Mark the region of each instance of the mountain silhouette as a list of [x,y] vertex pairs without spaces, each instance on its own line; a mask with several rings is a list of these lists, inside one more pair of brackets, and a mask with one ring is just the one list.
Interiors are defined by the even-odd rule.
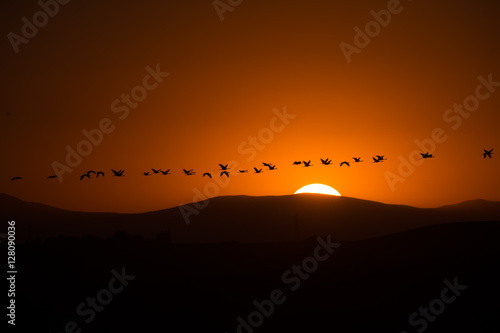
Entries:
[[[277,196],[232,196],[216,197],[205,201],[167,209],[137,214],[103,213],[69,211],[37,203],[27,202],[5,194],[0,194],[0,217],[4,220],[15,219],[23,223],[18,223],[18,235],[20,242],[30,238],[45,239],[52,236],[77,236],[92,235],[98,237],[110,237],[118,230],[123,230],[133,235],[153,238],[160,232],[170,228],[173,243],[211,243],[235,241],[244,243],[261,242],[280,242],[306,239],[313,236],[330,234],[339,241],[351,241],[371,238],[438,224],[471,221],[500,221],[500,202],[481,200],[475,200],[434,208],[418,208],[409,206],[388,204],[353,198],[308,194]],[[190,215],[188,221],[184,218],[182,210],[186,215],[194,211],[198,214]]]

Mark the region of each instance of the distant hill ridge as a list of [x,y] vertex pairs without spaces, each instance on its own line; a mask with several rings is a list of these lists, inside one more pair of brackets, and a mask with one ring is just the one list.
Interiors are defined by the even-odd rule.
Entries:
[[[17,223],[17,238],[22,240],[55,236],[82,236],[89,234],[100,237],[110,237],[118,230],[122,230],[145,237],[152,237],[161,232],[171,229],[173,242],[218,242],[227,241],[252,242],[301,240],[316,235],[332,234],[335,239],[347,241],[371,238],[438,224],[471,221],[500,221],[500,202],[481,200],[472,200],[435,208],[420,208],[402,205],[395,205],[354,198],[309,194],[278,196],[232,196],[216,197],[204,202],[144,213],[132,214],[80,212],[61,209],[37,203],[27,202],[5,194],[0,194],[0,216],[4,221],[14,219]],[[187,214],[197,207],[205,207],[189,217],[189,225],[180,210]]]

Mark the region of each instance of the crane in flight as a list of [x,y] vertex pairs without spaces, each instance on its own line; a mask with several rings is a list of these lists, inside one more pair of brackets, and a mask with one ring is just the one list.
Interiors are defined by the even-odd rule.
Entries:
[[380,161],[382,161],[387,160],[387,158],[386,160],[384,156],[386,155],[376,155],[377,159]]
[[188,170],[184,169],[183,170],[183,171],[187,177],[188,176],[195,175],[195,171],[194,173],[193,169]]
[[157,173],[161,172],[161,169],[155,170],[157,169],[151,168],[151,170],[152,170],[154,174],[159,174]]
[[143,172],[144,176],[150,176],[150,172],[144,172],[144,174]]
[[160,170],[160,171],[162,174],[163,175],[170,175],[169,171],[170,173],[170,169],[169,169],[165,171]]
[[345,164],[345,166],[346,164],[349,168],[350,166],[349,162],[345,161],[344,161],[340,163],[340,167]]
[[433,158],[435,157],[434,155],[429,153],[430,152],[426,152],[424,155],[424,153],[420,153],[421,157],[422,155],[421,159]]
[[374,162],[371,163],[378,163],[384,161],[383,159],[380,159],[376,157],[372,157],[374,161]]
[[59,177],[56,175],[50,175],[52,176],[48,176],[47,179],[54,179]]
[[90,170],[88,171],[84,174],[80,176],[80,180],[81,180],[86,177],[89,179],[90,179],[91,172],[92,173],[96,174],[97,173],[93,170]]
[[125,170],[121,170],[117,171],[113,169],[112,168],[113,176],[120,177],[125,176],[123,175],[124,171]]
[[14,177],[9,180],[11,181],[20,180],[23,178],[21,177]]
[[489,150],[483,149],[484,151],[483,156],[484,160],[486,157],[492,158],[491,154],[494,154],[492,153],[493,149]]
[[262,173],[263,172],[262,169],[259,169],[255,167],[254,168],[256,175],[258,173]]
[[355,158],[357,157],[353,157],[353,158],[355,162],[355,163],[362,162],[363,162],[361,159],[361,157]]
[[298,165],[302,164],[302,161],[295,161],[291,164],[294,165]]
[[210,172],[205,172],[203,175],[203,177],[208,176],[210,178],[212,178],[212,176]]
[[227,171],[223,171],[220,173],[220,177],[223,177],[221,176],[226,175],[228,177],[229,177],[229,173]]
[[270,170],[275,170],[277,169],[276,166],[271,163],[264,163],[263,161],[263,165],[269,168],[267,169]]
[[324,159],[320,158],[322,164],[325,165],[330,165],[332,161],[332,160],[327,159],[329,158]]
[[308,167],[313,166],[311,164],[311,160],[307,161],[309,162],[303,161],[304,167]]
[[80,177],[80,181],[84,179],[85,178],[86,178],[90,179],[90,174],[88,173],[84,173],[86,174],[82,174]]
[[104,178],[105,175],[104,172],[100,171],[98,171],[96,176],[98,179],[101,174]]
[[219,162],[220,170],[227,170],[229,169],[228,164],[224,165],[220,163]]
[[248,173],[248,169],[244,170],[238,170],[239,173]]

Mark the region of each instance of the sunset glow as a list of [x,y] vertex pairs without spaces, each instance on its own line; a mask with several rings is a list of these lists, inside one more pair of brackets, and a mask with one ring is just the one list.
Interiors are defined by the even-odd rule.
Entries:
[[315,184],[306,185],[295,192],[294,194],[309,193],[323,194],[328,195],[341,196],[341,195],[338,191],[331,187],[323,184],[319,184],[315,183]]

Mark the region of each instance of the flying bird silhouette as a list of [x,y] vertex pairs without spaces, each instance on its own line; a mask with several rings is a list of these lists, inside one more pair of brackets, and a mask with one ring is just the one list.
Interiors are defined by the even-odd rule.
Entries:
[[275,170],[277,169],[276,166],[271,163],[264,163],[263,161],[263,165],[267,167],[268,167],[269,170]]
[[10,181],[19,180],[23,179],[21,178],[23,177],[14,177],[10,179]]
[[47,179],[54,179],[58,177],[57,175],[50,175],[52,176],[48,176]]
[[383,157],[386,155],[376,155],[377,159],[380,161],[382,161],[387,160]]
[[221,178],[223,175],[227,175],[225,176],[229,177],[229,173],[226,171],[222,171],[220,174]]
[[170,175],[169,171],[170,173],[170,169],[169,169],[165,171],[160,170],[160,171],[162,174],[163,175]]
[[104,172],[100,171],[98,171],[96,175],[96,176],[98,179],[101,174],[104,178],[105,175]]
[[248,173],[248,169],[244,170],[238,170],[239,173]]
[[484,160],[486,157],[492,158],[491,154],[493,154],[492,152],[494,149],[489,150],[483,149],[484,151],[483,156]]
[[93,170],[89,170],[88,172],[87,170],[87,174],[90,176],[91,173],[97,174],[95,173],[97,172]]
[[142,173],[145,175],[143,176],[150,176],[150,174],[151,173],[147,172]]
[[325,165],[330,165],[332,161],[333,160],[329,160],[327,157],[325,160],[320,158],[322,164]]
[[372,157],[374,161],[374,162],[371,163],[378,163],[383,161],[383,159],[380,159],[376,157]]
[[345,161],[344,161],[340,163],[340,166],[344,165],[344,164],[348,166],[349,168],[350,166],[349,162]]
[[86,174],[82,174],[80,177],[80,181],[84,179],[86,176],[89,180],[90,178],[90,177],[89,173],[84,173]]
[[261,173],[262,171],[262,169],[258,169],[255,167],[254,166],[255,173]]
[[112,168],[113,176],[120,177],[122,177],[124,172],[124,170],[121,170],[117,171],[113,169]]
[[355,162],[355,163],[362,162],[363,162],[361,159],[361,157],[358,158],[354,157],[353,158]]
[[311,160],[307,161],[309,162],[303,161],[304,167],[308,167],[313,166],[309,163],[311,163]]
[[186,173],[184,174],[188,176],[195,175],[195,171],[194,173],[193,169],[188,170],[184,169],[183,168],[183,172]]
[[211,173],[207,172],[203,174],[203,177],[208,176],[209,178],[213,178],[212,177]]
[[429,153],[428,151],[427,153],[423,154],[425,153],[420,153],[421,157],[422,155],[421,159],[433,158],[435,157],[434,155]]
[[151,168],[152,171],[156,174],[158,174],[161,170],[162,169],[155,170],[157,169]]
[[224,165],[219,163],[219,165],[221,169],[219,170],[228,170],[229,168],[228,169],[228,164]]
[[295,161],[291,164],[294,165],[298,165],[302,164],[302,161]]

